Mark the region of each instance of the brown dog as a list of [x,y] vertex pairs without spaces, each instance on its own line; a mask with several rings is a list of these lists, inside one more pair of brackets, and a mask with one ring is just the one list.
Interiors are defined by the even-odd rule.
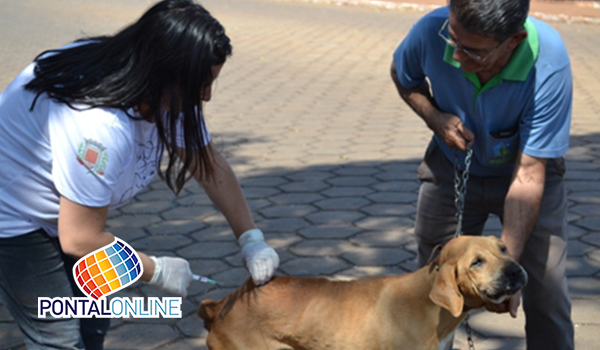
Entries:
[[480,308],[487,302],[501,303],[523,287],[527,279],[524,269],[508,256],[505,245],[495,237],[462,236],[453,240],[444,247],[439,256],[426,267],[400,276],[367,278],[348,282],[306,277],[277,277],[258,289],[250,280],[220,301],[203,301],[198,310],[198,315],[205,320],[205,324],[210,331],[206,341],[211,350],[256,349],[274,350],[293,349],[365,350],[440,349],[470,309]]

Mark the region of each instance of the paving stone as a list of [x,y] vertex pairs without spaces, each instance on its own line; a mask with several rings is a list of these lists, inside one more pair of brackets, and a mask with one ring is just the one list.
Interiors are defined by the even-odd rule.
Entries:
[[282,233],[277,233],[273,234],[265,234],[264,236],[267,243],[274,249],[287,249],[289,246],[301,241],[302,241],[302,238],[296,234]]
[[592,260],[596,262],[600,262],[600,249],[593,249],[587,253],[587,257]]
[[338,197],[360,197],[374,192],[374,191],[366,187],[334,186],[320,193],[326,196],[335,198]]
[[304,171],[289,175],[285,177],[293,181],[321,181],[325,180],[334,176],[334,175],[328,172],[310,171]]
[[110,228],[109,231],[114,235],[128,243],[135,240],[143,237],[147,237],[147,235],[142,228],[132,228],[122,227],[120,228]]
[[376,178],[382,181],[408,180],[417,180],[417,172],[406,172],[403,171],[399,172],[385,172],[375,175],[375,179]]
[[140,228],[160,222],[162,219],[155,215],[143,214],[138,215],[122,215],[117,218],[108,220],[106,226],[110,229],[127,227],[128,228]]
[[596,278],[584,277],[569,277],[568,280],[569,292],[572,298],[598,298],[600,295],[600,279]]
[[251,211],[255,211],[269,206],[273,204],[272,203],[266,199],[255,199],[253,200],[247,200],[248,205]]
[[315,202],[324,198],[324,197],[318,194],[314,193],[284,193],[286,194],[281,194],[268,198],[273,202],[277,204],[304,204],[311,203]]
[[276,194],[281,193],[281,191],[275,188],[271,187],[244,187],[243,190],[246,199],[255,199],[266,198],[272,196]]
[[299,218],[281,218],[277,219],[267,219],[256,224],[262,231],[266,233],[279,232],[287,233],[291,232],[295,232],[301,229],[310,225],[306,220]]
[[578,226],[570,224],[568,227],[569,237],[569,239],[576,239],[588,234],[590,232]]
[[163,190],[151,190],[145,193],[136,195],[137,199],[143,202],[163,201],[168,200],[166,201],[176,200],[176,197],[173,192],[169,189]]
[[206,342],[205,338],[183,338],[185,339],[180,339],[166,346],[160,347],[160,350],[208,350],[208,347],[206,346]]
[[415,192],[420,186],[418,182],[414,181],[385,181],[387,182],[382,182],[375,184],[371,186],[372,188],[382,192]]
[[600,326],[596,325],[576,325],[575,330],[575,348],[579,350],[595,350],[600,349],[600,337],[597,335],[600,334]]
[[151,202],[135,202],[127,205],[119,209],[124,213],[129,214],[155,214],[173,208],[173,203],[169,201],[153,201]]
[[303,217],[318,210],[316,207],[310,205],[296,204],[290,204],[288,205],[280,205],[272,206],[268,208],[260,210],[260,214],[268,218],[298,217]]
[[325,182],[319,181],[303,181],[299,182],[294,182],[288,183],[277,187],[286,192],[305,192],[309,193],[318,192],[331,186]]
[[362,247],[355,250],[341,255],[355,265],[363,266],[386,265],[384,266],[394,265],[407,260],[413,258],[413,254],[407,252],[396,248],[378,248]]
[[318,226],[311,226],[307,228],[300,230],[299,233],[302,236],[308,239],[316,239],[339,238],[346,238],[351,236],[361,231],[361,230],[355,227],[348,225],[320,225]]
[[571,180],[588,180],[586,181],[593,180],[598,180],[600,179],[600,175],[597,170],[588,171],[578,170],[570,170],[566,172],[566,179]]
[[593,232],[595,233],[591,233],[581,238],[581,242],[582,241],[586,243],[591,244],[595,246],[600,247],[600,232]]
[[521,306],[517,313],[517,318],[513,319],[508,313],[500,314],[489,312],[483,309],[474,311],[470,313],[470,318],[469,323],[474,331],[483,335],[486,337],[497,338],[525,338],[525,333],[524,329],[525,325],[525,316]]
[[353,250],[354,246],[350,243],[344,240],[339,240],[312,240],[300,242],[289,249],[293,254],[300,256],[333,256],[340,255],[346,252]]
[[375,216],[404,216],[416,213],[416,209],[413,205],[399,204],[376,204],[361,208],[361,211],[365,212],[370,215]]
[[242,285],[250,276],[249,272],[244,268],[233,268],[213,275],[212,278],[218,282],[220,287],[234,287],[236,288]]
[[398,247],[408,243],[414,241],[414,236],[406,232],[396,230],[390,231],[377,231],[360,233],[355,236],[351,238],[351,241],[356,243],[362,246],[375,247]]
[[167,220],[201,220],[207,216],[215,213],[218,211],[212,206],[194,206],[192,207],[179,207],[171,209],[161,213],[161,216]]
[[285,178],[281,177],[264,177],[260,177],[249,179],[245,179],[241,181],[242,188],[253,187],[271,187],[280,185],[289,182]]
[[400,264],[399,267],[408,272],[413,272],[418,270],[419,268],[418,263],[417,265],[416,255],[415,258],[409,260]]
[[590,218],[586,218],[582,219],[575,223],[577,226],[581,226],[582,228],[587,229],[591,231],[597,230],[600,226],[600,217],[592,217]]
[[337,176],[337,177],[326,180],[329,184],[336,186],[360,187],[368,186],[377,182],[379,182],[375,178],[366,176]]
[[204,327],[204,321],[195,314],[190,316],[183,318],[176,322],[176,327],[184,336],[194,338],[206,337],[208,335],[208,331]]
[[594,275],[600,271],[600,263],[592,260],[581,257],[573,257],[569,258],[566,264],[567,268],[566,269],[567,276],[572,277],[588,277]]
[[600,191],[600,183],[596,181],[566,181],[566,184],[568,191],[573,192],[585,192],[587,193],[592,192],[596,192]]
[[108,350],[113,349],[120,350],[124,349],[141,350],[145,350],[157,348],[162,345],[168,344],[179,337],[178,332],[168,325],[152,324],[125,324],[108,332],[106,337],[104,347]]
[[211,226],[213,227],[208,227],[194,233],[190,235],[193,239],[199,242],[218,241],[237,241],[236,237],[229,226]]
[[568,198],[570,200],[580,204],[600,204],[600,191],[592,191],[588,192],[578,192],[569,194]]
[[326,224],[330,225],[337,224],[353,222],[366,216],[365,214],[358,211],[348,210],[342,211],[321,211],[306,216],[305,219],[315,224]]
[[500,220],[497,216],[493,215],[490,215],[484,226],[484,231],[501,231],[503,228],[502,224]]
[[567,245],[568,255],[569,257],[576,256],[583,256],[588,253],[589,253],[595,248],[578,240],[569,240]]
[[185,234],[190,233],[208,226],[201,221],[191,219],[187,220],[183,220],[174,220],[164,221],[154,224],[147,226],[146,229],[153,235],[162,235],[181,234]]
[[297,258],[280,265],[280,269],[289,275],[298,276],[307,276],[330,275],[336,272],[344,269],[348,267],[348,264],[344,261],[340,259],[331,257],[308,257],[306,258]]
[[354,223],[357,227],[367,230],[389,231],[396,230],[401,230],[409,228],[414,226],[414,220],[408,218],[400,217],[367,217],[367,218],[359,220]]
[[371,194],[366,197],[376,203],[416,203],[418,198],[418,194],[409,192],[380,192]]
[[205,259],[218,258],[233,254],[239,250],[238,244],[231,242],[202,242],[192,244],[182,249],[177,250],[177,254],[187,259],[197,259],[201,258]]
[[155,236],[142,238],[135,241],[130,244],[134,249],[143,251],[150,250],[173,250],[181,247],[188,246],[194,242],[190,239],[182,235],[164,235],[160,236]]
[[360,279],[377,276],[399,276],[407,273],[405,271],[397,267],[381,266],[355,266],[348,269],[341,271],[337,272],[333,277],[334,279],[345,280],[349,280]]
[[235,290],[237,288],[218,288],[216,289],[211,291],[203,295],[195,297],[194,299],[199,303],[200,303],[205,300],[211,300],[216,301],[220,300],[227,295]]
[[572,319],[574,323],[585,324],[589,324],[600,325],[600,297],[597,297],[593,299],[572,299]]
[[180,206],[207,206],[212,205],[212,201],[210,199],[205,193],[200,193],[202,194],[194,194],[181,198],[177,198],[176,201]]
[[348,198],[343,198],[327,199],[312,203],[321,209],[326,210],[345,210],[358,209],[370,204],[369,200],[359,197],[346,197]]
[[343,167],[339,169],[333,171],[334,174],[345,176],[366,176],[375,174],[379,172],[379,170],[371,168],[358,166],[356,167]]
[[579,214],[585,217],[590,216],[600,216],[600,207],[596,204],[583,204],[579,205],[576,205],[568,210],[578,214]]

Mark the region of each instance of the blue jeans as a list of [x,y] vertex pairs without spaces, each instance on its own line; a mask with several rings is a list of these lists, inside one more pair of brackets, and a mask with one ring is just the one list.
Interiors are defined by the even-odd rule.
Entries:
[[110,319],[93,318],[84,319],[54,318],[48,314],[45,318],[38,318],[38,297],[85,297],[73,280],[72,268],[76,260],[63,254],[56,238],[49,237],[42,229],[21,236],[0,239],[0,300],[7,308],[21,329],[27,349],[73,349],[102,350],[105,335],[110,325]]

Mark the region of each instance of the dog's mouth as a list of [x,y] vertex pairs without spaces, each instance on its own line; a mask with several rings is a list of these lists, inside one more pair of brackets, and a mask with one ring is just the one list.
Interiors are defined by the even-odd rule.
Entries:
[[499,304],[504,302],[524,287],[527,282],[527,274],[521,266],[516,264],[512,264],[505,268],[503,273],[496,279],[494,284],[485,289],[482,294],[484,298],[493,303]]

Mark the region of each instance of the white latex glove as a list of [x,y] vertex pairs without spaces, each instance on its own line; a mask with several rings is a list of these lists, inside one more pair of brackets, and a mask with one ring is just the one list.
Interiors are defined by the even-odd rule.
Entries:
[[159,257],[149,256],[155,263],[155,271],[153,277],[148,283],[162,290],[181,296],[185,298],[187,295],[187,289],[192,279],[192,273],[188,261],[182,258],[174,257]]
[[253,279],[256,285],[262,285],[272,278],[275,271],[279,265],[279,257],[275,250],[268,245],[264,240],[262,231],[258,229],[251,229],[242,234],[238,239],[238,242],[241,247],[241,251],[245,264]]

